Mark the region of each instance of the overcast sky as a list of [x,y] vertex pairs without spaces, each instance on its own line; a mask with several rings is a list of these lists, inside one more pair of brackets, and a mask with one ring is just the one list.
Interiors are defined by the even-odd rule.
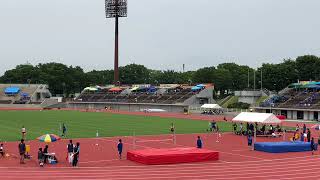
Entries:
[[[186,63],[186,70],[192,70],[200,67],[216,65],[223,62],[235,62],[241,64],[245,64],[255,67],[264,62],[280,63],[283,58],[294,58],[300,55],[309,54],[320,55],[320,0],[177,0],[128,0],[128,17],[120,19],[120,65],[125,65],[130,63],[145,64],[148,68],[159,69],[169,69],[182,70],[182,64]],[[114,19],[105,19],[104,8],[104,0],[0,0],[0,75],[19,64],[28,63],[35,64],[54,61],[72,65],[79,65],[87,71],[94,69],[113,69]]]

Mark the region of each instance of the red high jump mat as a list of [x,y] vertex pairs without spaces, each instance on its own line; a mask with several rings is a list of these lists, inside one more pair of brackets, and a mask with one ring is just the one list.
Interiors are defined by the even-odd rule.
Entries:
[[168,149],[148,149],[129,151],[127,153],[127,159],[133,161],[138,162],[144,164],[154,165],[161,164],[172,164],[181,163],[196,162],[214,160],[218,160],[219,158],[219,152],[209,150],[205,149],[191,148],[172,148]]

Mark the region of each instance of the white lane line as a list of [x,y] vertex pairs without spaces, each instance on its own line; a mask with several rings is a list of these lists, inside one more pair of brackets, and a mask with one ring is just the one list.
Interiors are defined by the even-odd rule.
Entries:
[[[219,168],[220,171],[213,172],[217,174],[221,173],[225,173],[227,171],[232,171],[231,174],[234,173],[239,173],[235,170],[241,170],[241,172],[256,172],[260,173],[261,168],[266,167],[266,165],[264,164],[258,164],[255,166],[251,167],[247,169],[244,169],[243,165],[237,167],[229,166],[221,166],[215,167],[209,166],[187,167],[175,168],[175,169],[168,167],[169,168],[141,169],[109,169],[111,170],[105,169],[87,170],[75,171],[78,169],[74,169],[74,171],[67,171],[63,172],[63,171],[54,170],[50,171],[48,168],[47,170],[39,168],[39,171],[29,170],[28,171],[22,170],[17,170],[2,172],[0,170],[0,172],[4,174],[13,173],[24,173],[28,174],[35,173],[37,174],[40,170],[42,174],[43,173],[50,173],[71,174],[76,174],[85,172],[86,173],[97,173],[101,172],[106,173],[115,173],[119,175],[123,173],[130,174],[130,175],[147,173],[158,173],[163,174],[163,172],[165,172],[169,174],[173,172],[173,173],[184,172],[184,171],[188,172],[193,171],[191,172],[195,173],[194,170],[200,170],[205,173],[209,172],[214,168]],[[294,163],[294,166],[291,166],[284,168],[284,164],[278,164],[270,165],[273,171],[277,170],[281,170],[280,171],[285,169],[286,171],[291,170],[289,171],[296,169],[301,170],[301,167],[307,163],[309,163],[307,168],[314,167],[320,169],[320,168],[317,161],[312,162],[311,164],[309,160],[305,160],[307,161],[303,161]]]

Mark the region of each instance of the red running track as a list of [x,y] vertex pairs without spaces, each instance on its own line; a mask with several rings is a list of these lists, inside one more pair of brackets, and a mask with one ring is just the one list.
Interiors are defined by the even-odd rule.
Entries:
[[[317,172],[320,170],[318,153],[312,156],[310,152],[274,154],[252,151],[246,146],[246,138],[230,134],[223,134],[217,143],[215,134],[202,134],[205,149],[206,148],[220,151],[221,155],[220,160],[216,162],[190,163],[186,164],[164,165],[155,165],[151,166],[139,164],[125,160],[118,160],[116,154],[115,146],[117,138],[79,139],[81,146],[80,164],[78,168],[69,167],[62,155],[58,156],[60,163],[54,166],[49,165],[43,168],[37,167],[35,160],[28,161],[26,165],[19,166],[18,159],[13,158],[0,160],[0,175],[1,179],[97,179],[126,179],[130,180],[147,179],[218,179],[268,179],[305,179],[307,178],[320,179],[320,174]],[[167,141],[163,142],[159,141],[154,142],[150,141],[135,144],[137,148],[145,148],[150,147],[154,148],[169,147],[187,147],[194,146],[197,134],[192,135],[177,135],[177,146]],[[55,147],[50,146],[51,150],[57,152],[63,152],[67,141],[61,141],[53,146]],[[144,136],[138,137],[139,140],[164,139],[168,139],[171,135],[164,135],[162,136]],[[132,137],[123,137],[126,149],[132,149]],[[13,151],[16,147],[16,143],[8,143],[7,147],[9,151]],[[280,139],[259,138],[258,141],[275,141]],[[30,142],[32,146],[36,146],[38,142]],[[93,143],[99,143],[98,147]]]
[[[5,146],[11,157],[4,159],[0,159],[0,179],[69,179],[117,179],[121,180],[125,179],[129,180],[148,179],[214,179],[218,180],[227,179],[281,179],[285,180],[294,179],[320,179],[319,152],[313,155],[309,152],[274,154],[252,151],[246,146],[246,138],[242,136],[237,136],[226,132],[216,143],[217,138],[216,134],[200,134],[204,142],[204,147],[210,149],[215,150],[220,152],[220,160],[216,162],[190,163],[186,164],[164,165],[157,165],[151,166],[139,164],[125,160],[120,160],[117,158],[116,145],[118,138],[123,139],[124,143],[125,152],[133,148],[133,137],[127,137],[102,138],[94,139],[78,139],[73,142],[79,141],[81,145],[80,163],[78,168],[72,168],[65,160],[66,155],[65,152],[67,141],[63,140],[54,144],[50,144],[49,151],[56,152],[60,162],[56,165],[48,165],[43,168],[38,167],[36,160],[30,160],[24,165],[20,165],[16,157],[17,151],[17,142],[5,143]],[[190,134],[188,135],[177,135],[177,144],[175,145],[169,141],[147,141],[143,143],[136,143],[136,148],[159,148],[182,147],[194,147],[197,134]],[[209,120],[215,119],[220,121],[224,117],[218,116],[184,115],[176,114],[148,113],[148,115],[167,117],[175,117],[188,119]],[[139,140],[155,140],[170,139],[171,135],[162,135],[160,136],[142,136],[136,138]],[[27,143],[31,145],[31,154],[36,156],[36,149],[44,145],[38,142],[32,141]],[[283,138],[258,138],[258,141],[279,141]],[[146,115],[143,113],[136,113],[118,112],[127,114]],[[296,123],[286,123],[286,125],[295,126]]]

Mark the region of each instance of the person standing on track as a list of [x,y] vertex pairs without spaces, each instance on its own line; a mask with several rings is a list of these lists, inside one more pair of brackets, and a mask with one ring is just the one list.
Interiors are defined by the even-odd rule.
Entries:
[[197,148],[201,149],[203,145],[202,141],[200,137],[201,136],[198,136],[197,143]]
[[247,138],[248,142],[248,146],[251,147],[252,145],[252,138],[251,133],[249,133]]
[[72,166],[75,167],[77,166],[79,157],[80,149],[80,144],[81,143],[77,142],[75,148],[74,147],[73,161]]
[[122,158],[123,144],[121,139],[119,139],[119,142],[117,146],[119,157],[119,159],[123,159]]
[[312,137],[310,145],[311,145],[312,156],[314,153],[315,149],[314,138]]
[[311,138],[311,132],[309,128],[307,130],[307,141],[310,142]]
[[20,157],[20,164],[25,164],[24,160],[25,158],[26,146],[24,142],[24,139],[21,139],[21,141],[18,146]]
[[4,148],[2,143],[0,146],[0,154],[2,158],[3,156],[4,158],[5,154]]
[[68,157],[68,161],[71,165],[73,161],[73,160],[72,156],[73,157],[74,150],[74,146],[71,139],[70,141],[69,139],[69,144],[67,145]]

